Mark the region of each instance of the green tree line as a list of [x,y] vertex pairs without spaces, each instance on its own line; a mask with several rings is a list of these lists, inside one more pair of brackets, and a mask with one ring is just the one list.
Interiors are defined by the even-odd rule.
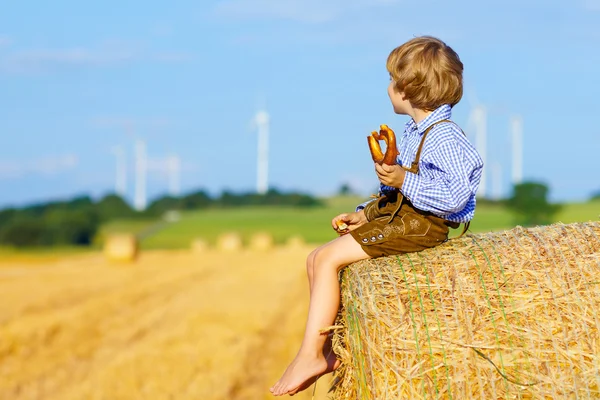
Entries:
[[[181,211],[214,208],[226,208],[252,206],[318,207],[324,205],[322,200],[309,195],[295,192],[285,193],[272,188],[265,195],[252,192],[238,193],[223,191],[219,196],[211,197],[206,191],[200,190],[179,197],[165,196],[153,200],[144,212],[137,212],[121,197],[111,194],[95,201],[88,196],[81,196],[65,201],[55,201],[31,205],[19,208],[8,208],[0,211],[0,246],[24,247],[29,246],[86,245],[91,244],[101,225],[112,220],[125,219],[159,219],[167,212],[173,210]],[[538,182],[525,182],[514,187],[512,197],[496,202],[512,210],[515,224],[527,226],[550,224],[556,214],[562,206],[548,202],[548,186]],[[339,191],[339,195],[347,195],[350,191],[346,184]],[[480,199],[479,202],[485,203],[486,199]]]
[[270,206],[315,207],[323,205],[321,200],[309,195],[300,193],[284,193],[273,188],[264,194],[223,192],[220,196],[212,197],[202,189],[179,197],[165,196],[158,198],[151,202],[145,211],[137,212],[122,198],[114,194],[107,195],[95,202],[88,196],[81,196],[65,201],[55,201],[35,204],[19,208],[9,208],[0,210],[0,245],[20,247],[36,246],[77,245],[90,245],[102,224],[115,219],[139,219],[160,218],[168,211],[175,210],[184,211],[214,207],[221,208],[248,206]]

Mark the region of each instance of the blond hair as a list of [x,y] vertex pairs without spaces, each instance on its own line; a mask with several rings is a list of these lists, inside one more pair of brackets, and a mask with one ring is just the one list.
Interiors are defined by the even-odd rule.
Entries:
[[453,106],[459,102],[463,93],[463,81],[462,77],[463,65],[457,53],[442,41],[436,38],[428,36],[422,36],[411,40],[394,49],[388,57],[386,67],[394,83],[395,89],[404,94],[414,107],[431,112],[443,104],[449,104]]

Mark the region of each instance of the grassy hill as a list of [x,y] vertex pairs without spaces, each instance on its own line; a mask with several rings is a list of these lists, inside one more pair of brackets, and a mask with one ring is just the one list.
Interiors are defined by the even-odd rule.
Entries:
[[[272,234],[276,243],[284,243],[290,236],[299,235],[308,243],[322,243],[337,237],[330,226],[330,220],[339,213],[351,211],[365,198],[349,197],[336,197],[327,200],[327,206],[322,208],[306,209],[279,207],[251,207],[220,209],[212,209],[183,213],[180,220],[160,227],[157,232],[143,239],[142,248],[186,248],[194,238],[202,238],[213,244],[219,235],[226,232],[239,232],[245,241],[256,231],[265,231]],[[512,214],[505,208],[499,205],[479,204],[471,227],[471,232],[482,232],[508,229],[514,226]],[[567,223],[600,219],[600,202],[596,202],[566,204],[555,220]],[[138,221],[131,225],[126,221],[120,221],[105,226],[102,232],[121,231],[145,232],[152,231],[153,221],[142,223]]]

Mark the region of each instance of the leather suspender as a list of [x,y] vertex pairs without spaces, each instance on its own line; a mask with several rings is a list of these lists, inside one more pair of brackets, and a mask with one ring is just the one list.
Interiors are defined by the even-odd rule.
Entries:
[[423,136],[421,140],[414,160],[412,163],[410,168],[404,168],[407,172],[411,172],[417,174],[419,173],[419,163],[422,150],[426,138],[428,134],[432,129],[436,125],[441,123],[448,122],[453,123],[449,120],[445,119],[436,122],[430,125],[423,134]]
[[[436,122],[430,125],[425,131],[419,145],[415,158],[412,163],[410,168],[401,167],[406,171],[416,174],[420,173],[419,172],[419,163],[422,150],[425,140],[428,134],[432,129],[435,125],[446,122],[453,123],[451,120],[445,119]],[[465,234],[468,229],[470,225],[470,221],[464,223],[463,231],[457,238],[461,237]],[[461,133],[465,134],[463,130],[461,129]],[[396,211],[392,216],[398,212]]]

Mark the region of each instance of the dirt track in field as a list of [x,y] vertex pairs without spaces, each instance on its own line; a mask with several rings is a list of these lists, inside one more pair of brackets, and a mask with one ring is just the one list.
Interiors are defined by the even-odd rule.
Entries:
[[[266,252],[219,253],[214,251],[197,254],[186,252],[147,252],[134,264],[110,264],[99,254],[81,255],[59,261],[21,264],[3,260],[0,266],[0,399],[179,399],[273,399],[267,389],[279,376],[296,351],[301,339],[308,300],[304,261],[311,248],[277,249]],[[325,399],[329,378],[319,380],[316,399]],[[311,399],[311,388],[293,398]]]

